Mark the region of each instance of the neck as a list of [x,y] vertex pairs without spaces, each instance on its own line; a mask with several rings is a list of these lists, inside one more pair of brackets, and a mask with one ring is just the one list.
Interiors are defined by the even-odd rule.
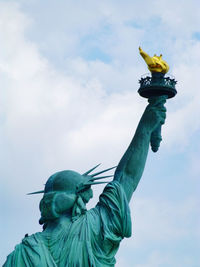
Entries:
[[49,221],[45,230],[45,232],[49,232],[60,231],[58,230],[62,229],[71,223],[72,216],[71,213],[68,213],[61,215],[59,218],[52,221]]

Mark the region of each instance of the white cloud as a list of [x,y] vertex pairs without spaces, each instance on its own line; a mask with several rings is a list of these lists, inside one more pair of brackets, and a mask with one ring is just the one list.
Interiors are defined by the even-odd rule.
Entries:
[[[132,201],[131,208],[132,212],[133,233],[132,237],[123,241],[120,249],[121,255],[125,255],[120,262],[120,256],[117,266],[129,266],[131,259],[136,262],[134,266],[140,267],[169,266],[188,266],[189,262],[195,266],[198,259],[191,256],[192,250],[197,244],[199,237],[199,220],[200,218],[198,213],[199,201],[197,198],[192,197],[181,202],[152,198],[136,198]],[[187,255],[182,255],[181,250],[187,250]]]
[[[194,198],[189,198],[180,203],[168,200],[163,201],[160,199],[137,199],[133,205],[132,203],[132,210],[134,211],[135,223],[132,225],[135,225],[135,238],[139,237],[137,244],[137,247],[140,243],[143,243],[154,240],[159,241],[164,241],[175,240],[197,234],[198,223],[192,222],[195,221],[195,216],[197,217],[198,204],[198,200]],[[193,225],[194,224],[192,229],[190,228],[191,220]],[[146,228],[146,222],[148,222],[148,228]]]

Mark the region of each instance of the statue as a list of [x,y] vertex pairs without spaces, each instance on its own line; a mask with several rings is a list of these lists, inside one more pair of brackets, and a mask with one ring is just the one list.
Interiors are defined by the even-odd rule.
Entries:
[[141,178],[144,169],[149,147],[151,136],[155,129],[165,122],[166,110],[164,106],[167,97],[157,96],[147,106],[142,116],[132,140],[130,144],[116,168],[113,180],[106,185],[102,193],[96,206],[90,210],[86,210],[86,203],[93,197],[92,186],[103,183],[101,179],[111,177],[108,175],[98,176],[113,168],[93,173],[95,169],[98,165],[83,174],[68,170],[55,173],[47,180],[44,190],[31,193],[32,194],[44,193],[40,204],[41,217],[39,222],[43,227],[43,231],[30,235],[26,235],[22,242],[16,246],[14,250],[8,257],[3,267],[31,267],[35,266],[50,267],[71,267],[76,266],[85,267],[94,266],[92,267],[115,266],[115,255],[123,238],[131,236],[131,220],[129,207],[129,203],[133,193],[136,189]]

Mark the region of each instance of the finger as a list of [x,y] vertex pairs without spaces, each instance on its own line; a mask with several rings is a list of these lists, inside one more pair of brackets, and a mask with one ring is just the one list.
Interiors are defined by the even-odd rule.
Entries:
[[165,103],[158,102],[160,103],[156,102],[158,103],[152,104],[154,105],[150,104],[149,107],[157,110],[166,112],[167,110],[165,106],[164,105]]
[[161,118],[160,123],[163,124],[165,123],[166,115],[166,113],[159,114],[162,116],[160,116]]
[[149,111],[161,112],[166,113],[167,110],[165,106],[161,105],[162,106],[156,106],[158,107],[154,106],[148,105],[146,109],[147,109],[149,113]]
[[157,108],[159,109],[158,110],[162,112],[166,112],[167,110],[165,106],[161,106]]
[[165,96],[161,96],[151,97],[149,98],[148,101],[150,104],[151,105],[156,106],[162,104],[163,106],[166,101],[167,97],[168,96],[163,95]]
[[155,107],[160,107],[160,108],[164,107],[164,105],[166,102],[166,100],[162,100],[158,102],[157,102],[154,104],[152,105]]
[[166,112],[164,111],[158,111],[158,113],[157,114],[163,118],[166,118]]
[[161,116],[161,120],[165,120],[166,119],[166,115],[165,114]]
[[160,122],[161,126],[162,125],[165,123],[165,119],[162,119]]

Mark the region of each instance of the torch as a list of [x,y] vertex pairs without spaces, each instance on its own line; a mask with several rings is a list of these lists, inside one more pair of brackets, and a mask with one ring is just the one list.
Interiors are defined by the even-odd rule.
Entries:
[[[142,97],[147,98],[149,103],[153,103],[158,97],[162,96],[162,98],[168,99],[173,97],[175,96],[177,92],[175,88],[175,86],[177,82],[174,77],[173,77],[169,75],[165,76],[169,69],[169,66],[166,61],[162,60],[162,55],[159,56],[155,55],[151,57],[139,47],[139,50],[141,55],[145,61],[148,66],[149,71],[150,70],[151,74],[149,74],[143,75],[139,81],[140,87],[138,91],[138,92]],[[152,132],[150,141],[152,150],[153,152],[157,152],[159,148],[160,144],[162,140],[161,131],[161,125],[160,125]]]

